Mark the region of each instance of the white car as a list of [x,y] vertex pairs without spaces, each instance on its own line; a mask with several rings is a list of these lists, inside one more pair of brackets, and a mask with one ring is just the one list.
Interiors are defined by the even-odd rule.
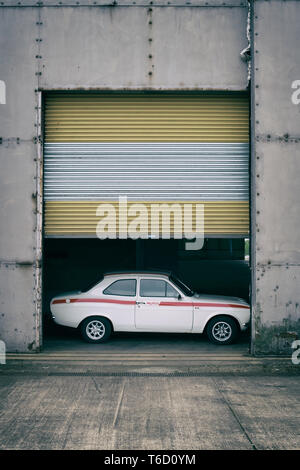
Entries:
[[216,344],[230,344],[235,340],[240,332],[247,329],[250,319],[250,307],[244,300],[234,297],[196,294],[178,279],[167,273],[127,272],[105,274],[102,280],[86,291],[64,294],[55,297],[51,300],[50,307],[53,319],[57,324],[80,329],[84,340],[91,343],[101,343],[108,339],[112,332],[156,332],[179,333],[207,333],[209,339]]

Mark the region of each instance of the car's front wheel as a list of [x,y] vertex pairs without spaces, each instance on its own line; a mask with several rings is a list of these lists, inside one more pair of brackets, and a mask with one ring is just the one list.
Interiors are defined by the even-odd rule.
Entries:
[[237,338],[239,331],[236,322],[232,318],[225,316],[219,316],[210,320],[208,324],[206,329],[209,340],[214,343],[219,345],[223,345],[232,344]]
[[105,341],[110,337],[112,329],[110,322],[106,318],[100,317],[89,317],[83,321],[80,328],[82,337],[86,342],[93,343],[101,343]]

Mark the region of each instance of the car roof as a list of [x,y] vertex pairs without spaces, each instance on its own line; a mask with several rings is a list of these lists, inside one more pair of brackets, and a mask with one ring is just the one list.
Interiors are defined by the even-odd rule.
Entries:
[[171,272],[162,271],[156,270],[127,270],[123,271],[118,271],[108,272],[104,274],[104,277],[124,276],[129,275],[141,276],[145,275],[150,276],[163,276],[168,278],[171,276]]

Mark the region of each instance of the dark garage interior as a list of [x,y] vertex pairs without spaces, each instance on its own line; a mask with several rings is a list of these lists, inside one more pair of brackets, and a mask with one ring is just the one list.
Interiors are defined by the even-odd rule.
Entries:
[[83,290],[92,283],[100,279],[103,273],[122,270],[149,270],[172,271],[197,293],[236,296],[249,301],[249,290],[250,274],[249,263],[245,259],[245,239],[237,238],[233,239],[207,238],[202,249],[198,251],[186,251],[184,240],[100,240],[96,238],[44,238],[43,287],[43,331],[45,339],[58,336],[70,335],[74,337],[75,332],[56,325],[51,318],[50,314],[49,303],[52,297],[60,293],[77,290]]

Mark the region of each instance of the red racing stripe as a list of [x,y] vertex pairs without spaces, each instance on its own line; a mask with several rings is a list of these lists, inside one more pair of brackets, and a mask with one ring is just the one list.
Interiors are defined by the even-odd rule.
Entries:
[[[188,306],[211,307],[239,308],[244,309],[250,309],[250,307],[246,305],[242,305],[226,303],[199,302],[180,302],[162,301],[156,305],[163,306],[169,306],[184,307]],[[70,299],[70,303],[109,303],[123,305],[135,305],[137,301],[131,300],[122,300],[110,299],[88,298],[80,298],[78,299]],[[57,304],[66,303],[66,299],[57,299],[52,302],[52,304]]]
[[[121,300],[109,299],[89,298],[81,298],[77,299],[70,299],[70,303],[107,303],[131,305],[135,305],[137,301]],[[66,299],[57,299],[52,302],[53,304],[66,303]]]
[[243,308],[250,309],[250,307],[245,305],[232,304],[228,303],[215,303],[207,302],[209,303],[201,302],[196,302],[192,303],[184,302],[166,302],[162,301],[159,305],[164,306],[190,306],[211,307],[218,307]]

